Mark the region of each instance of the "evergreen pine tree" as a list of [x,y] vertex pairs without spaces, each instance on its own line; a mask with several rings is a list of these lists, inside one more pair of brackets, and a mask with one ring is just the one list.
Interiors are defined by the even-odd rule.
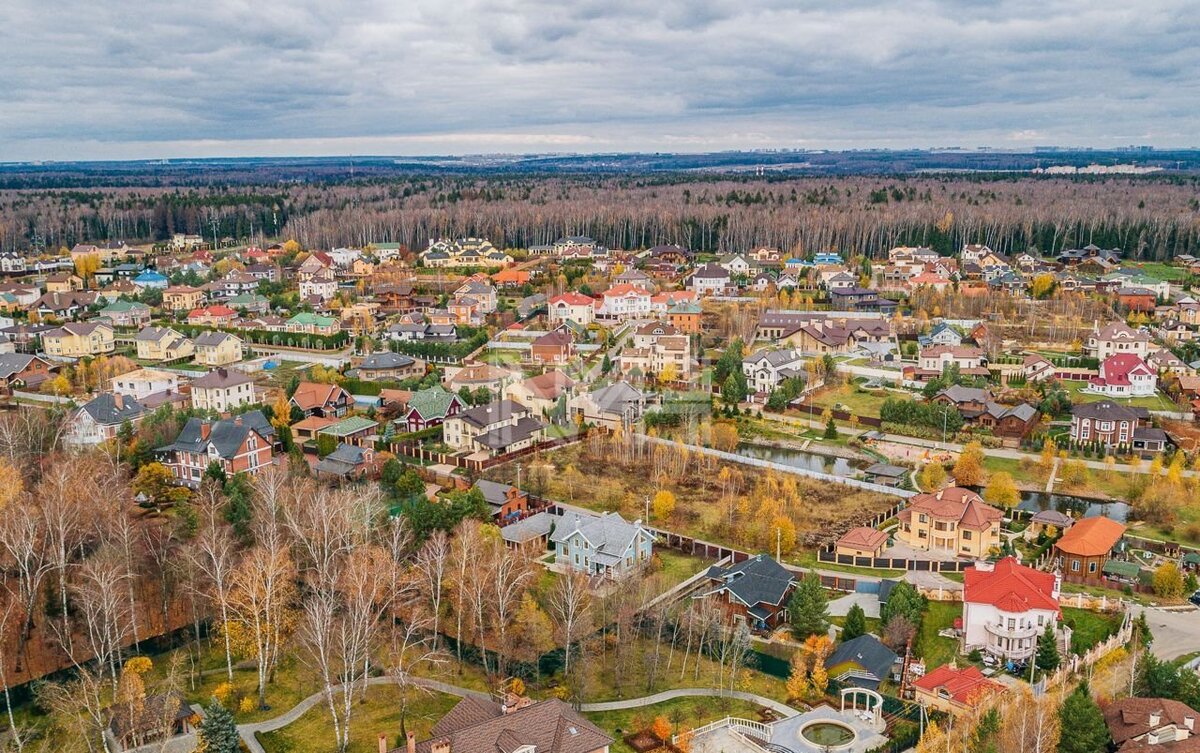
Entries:
[[1045,671],[1053,671],[1060,665],[1061,659],[1058,651],[1056,638],[1052,630],[1048,626],[1038,638],[1035,657],[1035,663],[1038,668]]
[[838,435],[838,431],[834,420],[831,416],[827,423],[824,433],[824,439],[836,439]]
[[818,575],[810,571],[801,578],[789,603],[789,611],[794,635],[800,639],[813,635],[824,635],[829,628],[827,598]]
[[220,702],[213,698],[205,710],[206,717],[200,722],[198,733],[204,753],[240,753],[240,739],[232,715]]
[[867,633],[865,613],[859,604],[855,604],[850,607],[847,613],[843,629],[841,633],[841,641],[847,641]]
[[1080,685],[1066,698],[1060,709],[1061,728],[1063,732],[1058,747],[1059,753],[1089,753],[1107,750],[1111,739],[1102,711],[1091,696],[1086,681]]

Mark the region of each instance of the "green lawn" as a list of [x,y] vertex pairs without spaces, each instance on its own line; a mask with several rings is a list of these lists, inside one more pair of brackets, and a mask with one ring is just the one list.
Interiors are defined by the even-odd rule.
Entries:
[[1025,462],[1017,459],[988,456],[984,458],[983,464],[986,471],[990,474],[1005,472],[1010,474],[1019,488],[1024,488],[1038,490],[1044,489],[1046,480],[1044,475],[1034,462]]
[[888,397],[895,397],[895,393],[885,390],[865,390],[861,386],[847,383],[835,388],[820,389],[809,398],[812,404],[819,407],[832,409],[836,405],[845,406],[854,415],[878,417],[881,406]]
[[905,574],[905,570],[891,569],[875,569],[821,562],[817,560],[816,552],[811,550],[799,550],[784,558],[792,564],[811,569],[822,569],[850,574],[892,579],[901,577]]
[[925,660],[927,669],[931,670],[952,660],[958,651],[958,640],[939,636],[938,632],[943,629],[953,627],[954,620],[962,616],[962,603],[929,601],[915,643],[915,652]]
[[1063,620],[1073,629],[1072,644],[1072,650],[1076,653],[1082,653],[1114,634],[1119,630],[1122,620],[1122,613],[1103,613],[1067,607],[1062,607]]
[[1161,262],[1144,262],[1139,264],[1125,264],[1121,267],[1126,270],[1135,269],[1154,279],[1176,282],[1182,282],[1190,275],[1185,269]]
[[[717,686],[721,673],[719,665],[707,657],[700,658],[698,674],[696,650],[692,651],[685,671],[683,651],[678,649],[672,653],[665,645],[658,653],[658,672],[654,674],[655,648],[653,641],[645,638],[637,638],[623,643],[622,650],[628,652],[625,656],[625,668],[618,676],[616,664],[615,646],[610,646],[588,666],[590,675],[584,701],[593,702],[639,697],[677,688],[711,688]],[[745,669],[738,682],[738,689],[785,702],[787,693],[784,680],[753,669]]]
[[1140,407],[1155,410],[1178,410],[1178,406],[1172,401],[1160,392],[1153,396],[1120,399],[1082,391],[1088,382],[1080,380],[1064,380],[1059,383],[1067,390],[1072,401],[1078,403],[1087,403],[1108,400],[1124,405],[1134,407]]
[[759,707],[747,701],[728,698],[681,698],[661,703],[628,710],[589,713],[585,715],[594,723],[613,737],[615,742],[610,747],[611,753],[633,753],[633,749],[622,740],[622,736],[647,728],[657,716],[662,716],[671,722],[673,733],[677,733],[683,729],[692,729],[728,716],[734,716],[757,721]]
[[[373,753],[378,750],[378,735],[385,732],[392,747],[403,747],[404,741],[400,736],[400,727],[402,692],[393,686],[376,686],[368,688],[365,699],[357,701],[351,717],[351,730],[350,753]],[[321,702],[287,727],[256,736],[267,753],[303,753],[311,751],[336,749],[331,717],[326,702]],[[428,739],[433,725],[460,700],[455,696],[409,689],[409,707],[405,722],[406,729],[414,732],[418,741]]]

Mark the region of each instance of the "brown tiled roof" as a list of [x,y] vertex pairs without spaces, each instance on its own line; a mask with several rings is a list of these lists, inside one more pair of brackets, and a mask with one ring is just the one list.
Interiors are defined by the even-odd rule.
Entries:
[[[1186,729],[1185,719],[1191,718],[1194,726],[1199,714],[1184,703],[1170,699],[1129,697],[1108,704],[1104,709],[1104,716],[1114,742],[1120,751],[1141,750],[1144,746],[1133,743],[1132,738],[1143,735],[1154,729],[1159,729],[1173,724]],[[1163,753],[1190,752],[1200,749],[1200,738],[1192,736],[1186,741],[1160,744],[1152,749]],[[1150,714],[1159,714],[1160,722],[1153,727],[1149,724]]]
[[417,753],[430,753],[435,741],[448,742],[450,753],[508,753],[531,744],[540,753],[591,753],[612,743],[613,739],[562,701],[555,699],[541,701],[505,714],[499,704],[469,697],[464,699],[433,727],[431,739],[416,744]]
[[[301,410],[310,410],[335,403],[345,390],[338,385],[309,382],[301,382],[291,398]],[[350,395],[346,394],[347,400]]]
[[975,530],[984,530],[1003,517],[1003,513],[998,509],[987,505],[978,494],[968,489],[957,487],[950,487],[934,493],[922,493],[911,498],[909,505],[899,516],[904,520],[910,519],[913,511],[924,512],[936,518],[957,520],[959,526]]
[[889,536],[884,532],[868,527],[857,527],[850,530],[838,540],[837,545],[867,550],[874,550],[885,542]]

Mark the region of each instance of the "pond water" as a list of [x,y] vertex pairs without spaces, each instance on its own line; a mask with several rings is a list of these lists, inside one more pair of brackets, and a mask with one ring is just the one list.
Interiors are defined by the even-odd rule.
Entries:
[[1125,523],[1129,514],[1130,507],[1127,503],[1118,501],[1106,501],[1072,495],[1029,491],[1022,491],[1019,509],[1035,512],[1051,509],[1066,513],[1070,512],[1086,517],[1106,516],[1116,521]]
[[798,468],[840,476],[850,477],[867,465],[862,462],[812,453],[795,449],[774,447],[748,443],[740,443],[735,453],[743,456],[777,463]]
[[836,722],[816,722],[805,727],[801,730],[801,734],[806,740],[821,746],[839,746],[852,742],[855,738],[855,733],[849,726]]

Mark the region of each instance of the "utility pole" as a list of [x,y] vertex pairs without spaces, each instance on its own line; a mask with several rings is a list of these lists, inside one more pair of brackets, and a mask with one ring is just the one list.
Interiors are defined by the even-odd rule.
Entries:
[[781,529],[778,525],[776,528],[777,537],[776,554],[776,561],[781,564]]
[[517,463],[517,481],[516,486],[519,490],[521,486],[521,473],[522,467],[521,463]]
[[646,494],[644,498],[645,502],[645,514],[644,519],[647,524],[649,521],[649,512],[650,496]]

